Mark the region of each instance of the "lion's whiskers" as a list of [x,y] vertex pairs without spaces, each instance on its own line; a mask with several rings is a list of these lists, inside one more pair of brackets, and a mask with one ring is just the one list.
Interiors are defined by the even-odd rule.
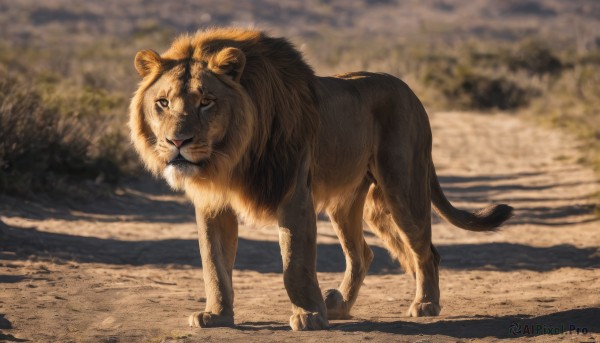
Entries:
[[230,158],[231,157],[227,154],[221,151],[217,150],[213,150],[212,153],[213,155],[217,155],[229,160]]

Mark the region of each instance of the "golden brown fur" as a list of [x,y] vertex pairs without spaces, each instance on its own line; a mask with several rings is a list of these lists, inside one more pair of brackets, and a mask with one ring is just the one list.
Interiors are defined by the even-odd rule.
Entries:
[[[133,143],[150,171],[164,177],[173,188],[184,190],[195,204],[207,298],[206,311],[192,314],[189,325],[202,327],[233,325],[233,292],[231,277],[237,243],[237,214],[258,221],[278,221],[284,270],[284,283],[294,310],[289,322],[294,330],[327,328],[327,319],[348,317],[372,258],[372,253],[364,241],[362,230],[363,218],[417,282],[417,293],[408,313],[415,316],[437,315],[440,311],[438,277],[439,254],[431,243],[431,202],[442,216],[457,226],[474,231],[493,230],[510,216],[511,208],[505,205],[492,206],[473,214],[458,210],[447,201],[438,183],[431,157],[431,134],[426,113],[418,99],[403,82],[389,75],[361,72],[329,77],[316,77],[299,52],[285,39],[270,37],[259,31],[236,29],[214,29],[178,38],[162,56],[149,50],[139,52],[135,61],[136,70],[143,78],[130,106],[130,125]],[[348,261],[345,277],[339,288],[326,291],[323,299],[316,276],[316,210],[327,210]]]

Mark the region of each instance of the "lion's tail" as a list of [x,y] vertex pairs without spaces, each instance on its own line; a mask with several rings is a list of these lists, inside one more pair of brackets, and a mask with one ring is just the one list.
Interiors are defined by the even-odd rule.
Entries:
[[513,215],[513,208],[507,204],[491,205],[478,210],[472,213],[455,208],[448,200],[445,196],[439,183],[433,164],[431,164],[430,183],[433,207],[438,214],[453,225],[466,230],[475,231],[494,231],[503,223]]

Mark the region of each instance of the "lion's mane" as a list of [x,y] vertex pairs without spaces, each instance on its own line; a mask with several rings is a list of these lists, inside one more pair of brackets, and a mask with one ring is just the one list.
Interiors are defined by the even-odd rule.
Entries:
[[[248,148],[240,153],[239,164],[232,169],[227,187],[239,187],[242,194],[253,201],[242,201],[250,207],[249,211],[258,213],[265,212],[272,214],[293,185],[301,155],[313,148],[318,126],[317,107],[314,89],[315,74],[295,47],[284,38],[269,37],[259,31],[227,28],[200,31],[193,35],[180,36],[162,56],[162,67],[154,70],[151,77],[144,78],[131,103],[130,127],[133,143],[149,169],[156,174],[160,173],[160,164],[157,160],[152,146],[154,137],[146,121],[142,101],[144,92],[167,69],[181,63],[201,62],[204,67],[220,64],[215,59],[221,50],[231,47],[237,48],[244,52],[246,62],[240,79],[240,83],[252,103],[245,106],[247,115],[256,117],[253,132],[240,134],[252,137],[239,137],[239,132],[228,132],[227,139],[249,140]],[[213,185],[213,189],[225,192],[225,186]],[[235,145],[237,142],[224,142],[224,145]]]

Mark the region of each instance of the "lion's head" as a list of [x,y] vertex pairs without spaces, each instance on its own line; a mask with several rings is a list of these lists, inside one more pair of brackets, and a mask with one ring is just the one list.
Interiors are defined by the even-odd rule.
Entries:
[[181,54],[181,46],[186,44],[185,38],[174,44],[174,47],[162,56],[151,50],[139,51],[135,59],[135,66],[143,81],[132,103],[131,125],[134,143],[151,172],[164,174],[169,184],[175,188],[182,188],[185,177],[206,178],[214,177],[218,174],[228,174],[247,148],[256,119],[256,111],[247,93],[240,84],[239,80],[245,64],[245,56],[242,51],[236,48],[226,48],[204,59],[199,50],[192,54]]
[[206,191],[224,193],[226,189],[238,189],[249,197],[255,197],[260,208],[273,209],[288,190],[299,154],[309,146],[315,134],[317,122],[312,70],[303,60],[301,55],[286,39],[269,37],[258,31],[237,29],[213,29],[179,37],[162,56],[151,50],[142,50],[135,56],[135,68],[143,79],[130,105],[130,126],[133,143],[149,170],[156,175],[162,175],[173,188],[186,190],[188,194],[204,189],[202,196],[206,198]]

